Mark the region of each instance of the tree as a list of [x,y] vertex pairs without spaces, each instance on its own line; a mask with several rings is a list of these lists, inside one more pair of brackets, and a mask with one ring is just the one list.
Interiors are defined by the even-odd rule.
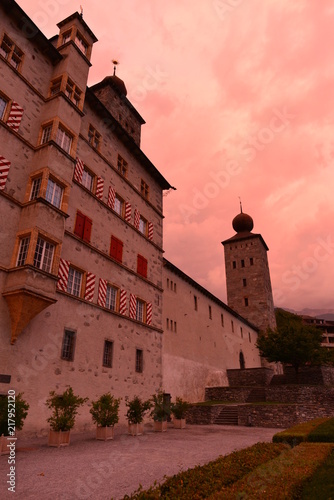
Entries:
[[304,324],[301,317],[281,309],[276,309],[276,318],[277,328],[274,330],[268,329],[266,333],[260,333],[258,337],[257,346],[260,352],[261,357],[265,358],[270,362],[279,362],[291,364],[294,368],[297,375],[300,367],[307,365],[315,365],[326,364],[330,362],[329,354],[326,348],[321,346],[322,338],[322,331],[313,326]]

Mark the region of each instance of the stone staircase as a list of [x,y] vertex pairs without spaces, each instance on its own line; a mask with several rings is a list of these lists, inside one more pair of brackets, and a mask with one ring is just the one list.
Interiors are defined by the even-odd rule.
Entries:
[[265,402],[266,400],[266,392],[264,387],[256,387],[252,389],[246,400],[247,403],[261,402]]
[[238,425],[238,407],[235,405],[229,405],[223,407],[214,421],[214,424],[219,425]]

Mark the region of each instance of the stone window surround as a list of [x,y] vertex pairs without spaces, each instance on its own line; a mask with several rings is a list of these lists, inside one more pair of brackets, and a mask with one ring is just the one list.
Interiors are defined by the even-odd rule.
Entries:
[[[35,201],[30,199],[32,190],[33,181],[40,177],[41,179],[41,184],[38,197],[46,199],[46,194],[48,183],[49,178],[64,189],[60,208],[59,209],[67,214],[70,191],[70,185],[60,178],[53,173],[49,167],[44,167],[34,172],[30,175],[25,196],[25,202]],[[49,204],[53,206],[57,207],[51,203]]]

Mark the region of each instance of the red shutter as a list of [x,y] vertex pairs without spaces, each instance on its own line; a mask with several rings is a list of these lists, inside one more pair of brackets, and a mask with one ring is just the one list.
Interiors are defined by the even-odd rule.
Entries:
[[67,291],[67,286],[69,271],[70,262],[62,258],[60,258],[58,274],[58,277],[57,288],[65,292]]
[[4,157],[0,155],[0,190],[3,190],[5,187],[9,171],[11,163]]
[[137,273],[146,278],[147,276],[147,260],[142,256],[138,254],[137,259]]
[[76,219],[75,224],[74,233],[81,238],[83,238],[85,222],[85,217],[82,213],[78,211],[76,215]]
[[78,158],[76,158],[76,164],[74,174],[74,179],[79,182],[81,183],[82,182],[82,178],[84,167],[83,161]]
[[7,124],[10,127],[16,132],[18,132],[19,128],[22,118],[24,110],[23,109],[17,102],[13,101],[12,104],[10,112],[8,117]]
[[152,222],[148,222],[148,237],[151,241],[153,238],[153,224]]
[[103,178],[102,178],[98,176],[97,179],[96,193],[95,193],[97,198],[100,199],[104,198],[103,197],[104,182]]
[[126,290],[122,289],[121,288],[120,295],[120,308],[119,310],[120,314],[125,315],[126,315],[126,304],[127,294]]
[[91,236],[92,220],[87,217],[85,217],[84,229],[83,234],[83,240],[87,242],[90,242]]
[[131,204],[128,202],[126,202],[125,205],[125,220],[130,223],[131,221]]
[[86,280],[85,299],[86,300],[90,302],[92,302],[94,297],[95,283],[96,276],[92,273],[91,272],[87,272]]
[[149,325],[151,325],[152,321],[152,303],[148,302],[146,308],[146,323]]
[[119,240],[118,239],[116,255],[116,259],[120,262],[122,262],[123,245],[123,242]]
[[116,259],[117,261],[122,262],[123,244],[123,242],[115,237],[113,236],[111,236],[110,255],[110,256]]
[[129,312],[129,317],[133,319],[136,319],[136,297],[134,294],[130,294]]
[[107,282],[107,281],[103,279],[100,279],[99,281],[98,300],[98,305],[102,306],[100,307],[105,307],[106,303]]

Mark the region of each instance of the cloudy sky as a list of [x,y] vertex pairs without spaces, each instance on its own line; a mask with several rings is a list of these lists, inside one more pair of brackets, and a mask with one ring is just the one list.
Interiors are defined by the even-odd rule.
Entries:
[[[265,0],[134,0],[101,2],[82,0],[85,20],[99,40],[94,46],[89,85],[95,84],[113,71],[112,58],[121,61],[116,74],[126,82],[129,98],[147,122],[142,131],[142,149],[177,191],[167,192],[164,201],[164,244],[166,258],[226,302],[226,287],[222,241],[234,235],[231,222],[239,210],[239,196],[244,210],[254,218],[254,233],[261,233],[269,248],[269,260],[275,305],[299,310],[305,308],[333,309],[334,255],[334,59],[334,6],[332,0]],[[18,0],[19,4],[48,38],[57,33],[56,23],[80,8],[80,0]]]

